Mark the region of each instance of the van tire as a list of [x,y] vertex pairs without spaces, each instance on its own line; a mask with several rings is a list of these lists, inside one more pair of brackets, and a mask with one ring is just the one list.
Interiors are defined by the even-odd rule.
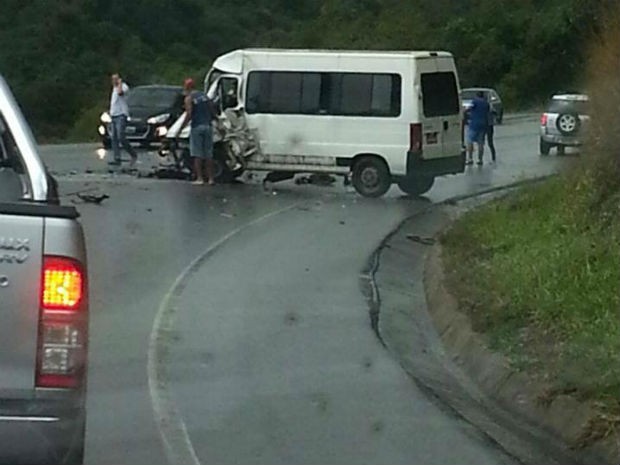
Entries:
[[374,198],[383,196],[391,187],[392,181],[389,169],[384,160],[376,156],[362,156],[354,164],[352,170],[352,182],[355,189],[361,196]]
[[412,175],[399,179],[397,183],[399,188],[405,193],[412,196],[419,196],[427,192],[432,188],[435,179],[434,176],[428,175]]

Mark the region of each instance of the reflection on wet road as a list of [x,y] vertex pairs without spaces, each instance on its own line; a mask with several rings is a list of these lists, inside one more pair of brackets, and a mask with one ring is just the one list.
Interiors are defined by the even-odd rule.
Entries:
[[[469,168],[465,174],[439,179],[425,200],[403,197],[395,186],[382,200],[363,199],[339,183],[327,188],[283,182],[268,192],[255,183],[200,188],[183,182],[139,179],[126,175],[109,175],[96,145],[46,146],[41,151],[51,170],[59,174],[65,202],[81,202],[73,193],[86,190],[111,196],[100,205],[78,204],[88,239],[92,303],[87,464],[164,464],[166,449],[159,435],[163,424],[169,445],[189,463],[472,463],[511,463],[509,459],[482,439],[476,432],[426,398],[381,347],[370,328],[366,303],[359,289],[358,276],[369,254],[394,226],[429,203],[530,177],[554,172],[571,158],[540,158],[537,153],[537,123],[533,120],[515,120],[497,129],[498,165]],[[147,369],[151,331],[162,306],[172,319],[164,327],[165,344],[159,369],[164,383],[154,386],[170,408],[153,412]],[[141,170],[147,171],[157,161],[153,155],[141,155]],[[210,253],[187,274],[181,273],[206,251]],[[256,221],[282,209],[281,213]]]

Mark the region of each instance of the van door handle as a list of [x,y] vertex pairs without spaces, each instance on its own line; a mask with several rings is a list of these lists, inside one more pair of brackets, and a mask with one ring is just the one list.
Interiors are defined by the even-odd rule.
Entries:
[[449,127],[449,123],[448,121],[444,121],[443,126],[444,131],[448,131]]

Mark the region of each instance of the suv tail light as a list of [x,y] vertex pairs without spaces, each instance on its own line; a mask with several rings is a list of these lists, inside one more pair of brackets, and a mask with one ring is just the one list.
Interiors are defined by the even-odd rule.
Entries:
[[541,117],[541,126],[546,126],[548,121],[548,115],[547,113],[543,113]]
[[36,381],[36,387],[53,388],[71,388],[79,386],[82,380],[86,361],[87,339],[86,298],[85,294],[86,286],[84,270],[79,262],[66,257],[44,256],[41,289],[41,302]]
[[410,152],[421,152],[423,147],[422,130],[422,125],[418,123],[414,124],[410,124]]

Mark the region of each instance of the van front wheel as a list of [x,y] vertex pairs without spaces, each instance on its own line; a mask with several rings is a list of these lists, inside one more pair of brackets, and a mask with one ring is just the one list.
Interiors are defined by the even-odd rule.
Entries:
[[398,180],[398,185],[401,190],[405,193],[412,196],[419,196],[425,193],[431,189],[434,183],[435,177],[428,175],[419,175],[412,175],[402,178]]
[[389,189],[392,182],[388,167],[384,161],[377,157],[367,156],[361,158],[354,164],[352,172],[352,183],[357,192],[363,196],[368,197],[379,197],[385,194]]

